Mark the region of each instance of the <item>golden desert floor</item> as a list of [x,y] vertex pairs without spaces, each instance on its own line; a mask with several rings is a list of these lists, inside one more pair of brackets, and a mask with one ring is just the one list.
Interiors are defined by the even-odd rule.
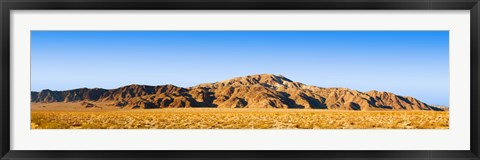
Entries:
[[36,110],[32,108],[31,117],[31,128],[34,129],[448,129],[449,125],[449,111],[343,111],[300,109],[228,109],[206,108],[150,109],[128,110],[99,109],[67,110],[62,110],[56,109],[50,110],[37,108]]

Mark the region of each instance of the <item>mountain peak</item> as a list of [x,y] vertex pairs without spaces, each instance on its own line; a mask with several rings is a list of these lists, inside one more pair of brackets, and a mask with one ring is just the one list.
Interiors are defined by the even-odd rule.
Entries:
[[255,74],[253,75],[248,75],[245,77],[257,77],[261,79],[279,80],[283,81],[294,82],[284,76],[280,74],[277,75],[273,74]]
[[249,75],[241,77],[237,77],[230,79],[218,82],[213,84],[214,85],[229,86],[229,85],[233,86],[246,85],[260,85],[270,87],[274,87],[283,86],[287,87],[288,86],[292,86],[291,83],[296,83],[281,75],[267,74],[252,74],[254,75]]
[[103,102],[107,102],[114,106],[122,108],[164,108],[193,107],[244,108],[299,108],[322,109],[369,110],[387,109],[398,110],[433,110],[430,106],[412,97],[396,95],[388,92],[381,92],[373,90],[368,92],[361,92],[344,88],[322,88],[303,84],[299,82],[294,82],[282,75],[268,74],[254,74],[241,77],[234,78],[214,83],[207,83],[187,88],[178,87],[170,84],[157,86],[141,85],[135,84],[109,90],[103,89],[89,89],[85,88],[63,91],[53,91],[47,90],[31,93],[32,102],[46,103],[55,102],[78,102],[82,101]]

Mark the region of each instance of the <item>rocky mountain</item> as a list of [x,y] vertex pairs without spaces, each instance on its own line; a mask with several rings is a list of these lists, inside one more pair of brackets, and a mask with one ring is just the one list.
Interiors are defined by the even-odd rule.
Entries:
[[374,91],[362,92],[345,88],[324,88],[302,84],[302,83],[292,81],[284,76],[268,74],[256,74],[227,80],[214,83],[207,83],[187,88],[178,87],[173,85],[150,86],[146,85],[130,85],[111,90],[96,88],[92,89],[84,88],[62,91],[43,90],[40,92],[31,92],[32,102],[37,103],[66,102],[101,102],[121,108],[139,109],[166,108],[201,107],[232,108],[295,108],[318,109],[345,110],[442,110],[426,104],[412,97],[395,95],[394,93]]

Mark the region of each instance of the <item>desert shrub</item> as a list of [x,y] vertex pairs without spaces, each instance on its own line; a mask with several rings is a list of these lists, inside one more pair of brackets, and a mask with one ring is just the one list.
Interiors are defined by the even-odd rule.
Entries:
[[109,111],[32,111],[31,116],[31,128],[34,129],[449,129],[449,112],[425,111],[340,111],[318,110],[258,109],[216,109],[180,108],[178,109],[127,110]]

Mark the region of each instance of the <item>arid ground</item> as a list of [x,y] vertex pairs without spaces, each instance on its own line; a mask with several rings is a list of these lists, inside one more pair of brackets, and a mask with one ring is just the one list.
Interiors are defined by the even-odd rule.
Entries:
[[306,109],[278,109],[226,108],[222,109],[216,108],[178,108],[125,110],[111,107],[82,108],[81,104],[70,103],[71,107],[65,107],[54,103],[46,105],[36,104],[32,106],[31,121],[31,128],[34,129],[448,129],[449,125],[449,111],[443,111],[358,111],[336,110]]

